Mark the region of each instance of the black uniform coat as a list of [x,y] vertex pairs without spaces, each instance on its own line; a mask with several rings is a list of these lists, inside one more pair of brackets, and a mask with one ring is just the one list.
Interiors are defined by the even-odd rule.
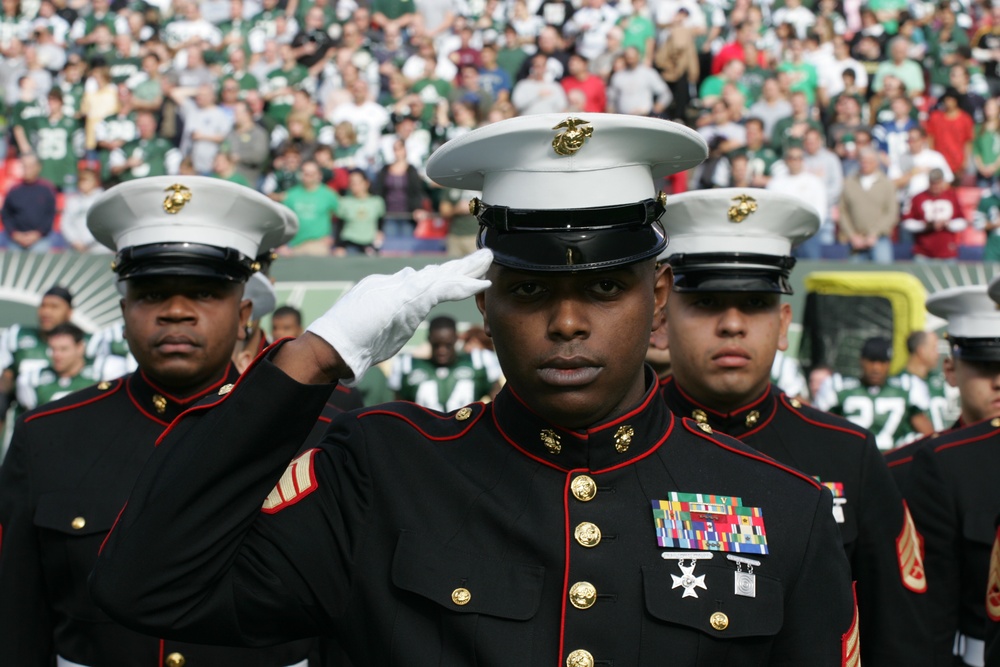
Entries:
[[955,632],[983,641],[985,635],[987,578],[997,516],[1000,512],[1000,484],[997,479],[1000,468],[1000,418],[984,421],[940,435],[931,445],[918,449],[911,466],[908,499],[918,529],[924,540],[925,558],[928,580],[928,610],[937,665],[950,664]]
[[834,499],[834,512],[856,584],[862,646],[862,663],[868,667],[929,664],[927,649],[922,640],[920,605],[926,585],[917,541],[908,512],[870,432],[842,418],[806,406],[772,386],[759,399],[726,415],[696,403],[671,376],[661,383],[663,395],[670,409],[679,416],[690,417],[695,414],[716,430],[729,434],[750,446],[825,483],[842,484],[842,497]]
[[[282,667],[303,661],[308,646],[294,645],[265,650],[220,648],[187,644],[141,635],[115,623],[91,602],[86,583],[102,542],[124,504],[135,479],[153,450],[155,441],[174,417],[205,395],[218,400],[220,392],[237,379],[231,366],[226,375],[201,395],[181,401],[148,382],[141,372],[88,388],[26,414],[16,425],[10,449],[0,471],[0,524],[2,531],[0,566],[0,664],[21,667],[49,666],[55,653],[75,663],[96,667],[159,667],[178,664],[182,656],[186,667]],[[169,552],[174,545],[168,539],[158,540],[158,548]]]
[[965,427],[960,418],[950,429],[940,432],[935,432],[908,444],[883,452],[884,457],[897,487],[905,499],[910,493],[909,486],[909,475],[914,457],[918,449],[928,446],[932,446],[940,435]]
[[[475,404],[445,416],[405,402],[373,407],[335,420],[320,446],[289,463],[330,393],[330,385],[300,386],[263,357],[242,376],[235,390],[213,407],[188,411],[164,436],[104,548],[91,580],[93,596],[115,617],[139,629],[168,628],[172,636],[259,644],[333,631],[355,664],[518,666],[588,665],[769,666],[840,665],[857,655],[850,573],[832,520],[830,495],[810,480],[769,461],[734,440],[710,435],[673,417],[656,394],[654,380],[640,406],[615,421],[580,432],[558,429],[530,411],[506,388],[491,405]],[[770,554],[758,558],[756,598],[734,595],[734,565],[721,552],[695,566],[708,588],[682,599],[677,562],[663,559],[655,537],[651,500],[666,499],[670,490],[737,495],[745,505],[763,508]],[[587,610],[571,605],[570,591],[578,582],[591,582],[597,594]],[[586,502],[573,493],[585,476],[596,483],[596,495]],[[179,550],[162,550],[163,527]]]

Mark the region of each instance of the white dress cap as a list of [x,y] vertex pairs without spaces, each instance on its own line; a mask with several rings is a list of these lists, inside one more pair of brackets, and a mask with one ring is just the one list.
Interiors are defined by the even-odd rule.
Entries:
[[175,244],[188,243],[234,249],[246,257],[254,258],[288,241],[298,229],[298,219],[291,210],[254,190],[222,179],[197,176],[163,176],[131,180],[110,188],[93,205],[87,214],[87,224],[95,238],[113,251],[152,244]]
[[999,274],[993,278],[989,284],[988,291],[990,298],[998,304],[1000,304],[1000,274]]
[[[986,285],[970,285],[941,290],[930,295],[926,302],[927,310],[933,315],[946,319],[948,323],[946,329],[950,339],[994,339],[1000,337],[1000,305],[988,294]],[[997,282],[995,280],[991,286],[995,294]]]
[[580,113],[576,114],[543,114],[512,118],[482,127],[448,142],[432,155],[427,164],[428,177],[443,186],[476,191],[481,190],[483,204],[530,210],[591,208],[635,203],[656,197],[662,177],[697,166],[707,155],[707,145],[698,133],[676,122],[628,115]]
[[668,246],[660,255],[660,259],[683,253],[744,253],[777,256],[790,256],[792,247],[811,237],[818,231],[820,224],[819,216],[814,209],[793,196],[759,188],[723,188],[682,193],[668,198],[662,222],[670,240]]

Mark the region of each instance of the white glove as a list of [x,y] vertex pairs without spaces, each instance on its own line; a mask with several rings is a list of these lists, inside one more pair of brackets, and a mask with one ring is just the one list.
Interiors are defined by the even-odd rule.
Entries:
[[354,373],[353,379],[344,383],[350,386],[356,385],[370,367],[394,356],[411,337],[433,307],[441,302],[465,299],[487,288],[491,282],[482,279],[494,258],[489,249],[481,249],[468,256],[439,265],[430,265],[418,271],[408,267],[392,275],[373,275],[366,277],[345,294],[324,314],[308,326],[308,331],[322,338],[333,347]]

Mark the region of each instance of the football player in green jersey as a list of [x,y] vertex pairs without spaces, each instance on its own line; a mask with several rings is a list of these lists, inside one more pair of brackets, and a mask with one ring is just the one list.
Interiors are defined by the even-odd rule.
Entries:
[[38,326],[24,326],[16,324],[8,328],[0,339],[0,400],[0,431],[5,420],[8,406],[14,397],[17,377],[23,373],[29,373],[48,364],[46,343],[48,334],[58,325],[69,321],[72,315],[72,295],[65,287],[54,286],[45,291],[37,310]]
[[428,339],[431,348],[431,357],[427,359],[415,358],[406,354],[400,355],[395,361],[389,380],[389,387],[396,392],[397,398],[413,402],[431,409],[449,411],[491,395],[499,378],[500,370],[494,355],[487,350],[474,350],[470,353],[458,352],[456,346],[458,338],[456,321],[451,317],[441,316],[430,320]]
[[19,411],[26,411],[62,397],[96,383],[100,380],[93,367],[87,364],[85,353],[86,344],[84,331],[70,322],[65,322],[53,328],[47,336],[47,348],[50,359],[48,365],[35,368],[18,376],[16,392]]
[[929,402],[926,412],[932,423],[935,433],[950,429],[960,417],[958,389],[948,384],[943,373],[938,368],[939,352],[938,348],[939,338],[935,332],[915,331],[907,339],[907,348],[909,355],[906,367],[897,375],[890,378],[889,382],[911,393],[911,397],[925,396]]
[[861,353],[861,378],[845,377],[837,372],[825,382],[816,396],[815,404],[817,408],[846,417],[850,421],[875,433],[879,450],[891,449],[912,431],[927,434],[933,432],[933,426],[925,413],[930,398],[925,395],[915,405],[907,391],[888,383],[888,372],[892,351],[891,341],[881,337],[872,337],[864,342]]

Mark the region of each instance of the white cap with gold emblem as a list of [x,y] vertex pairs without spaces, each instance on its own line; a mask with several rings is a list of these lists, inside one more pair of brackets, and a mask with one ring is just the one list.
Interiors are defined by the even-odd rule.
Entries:
[[967,361],[978,361],[993,362],[1000,361],[1000,311],[997,303],[984,285],[968,285],[941,290],[932,294],[927,298],[926,307],[931,314],[947,320],[947,339],[953,355]]
[[492,249],[496,263],[512,267],[543,271],[575,271],[605,268],[639,261],[656,255],[666,242],[659,220],[663,210],[663,197],[657,194],[665,176],[696,166],[707,157],[707,146],[698,133],[671,121],[617,114],[543,114],[513,118],[489,125],[450,141],[432,155],[427,165],[427,175],[442,186],[482,191],[482,199],[473,201],[473,212],[482,224],[478,245]]
[[256,258],[288,241],[298,228],[298,219],[290,209],[249,188],[220,179],[196,176],[164,176],[131,180],[111,188],[94,203],[87,214],[87,224],[96,239],[117,254],[113,267],[121,280],[147,275],[194,275],[243,282],[258,268]]
[[814,208],[789,195],[757,188],[726,188],[684,193],[669,198],[663,220],[670,241],[668,247],[658,255],[674,269],[676,291],[759,291],[791,294],[792,290],[788,278],[795,262],[790,249],[818,232],[821,221]]

